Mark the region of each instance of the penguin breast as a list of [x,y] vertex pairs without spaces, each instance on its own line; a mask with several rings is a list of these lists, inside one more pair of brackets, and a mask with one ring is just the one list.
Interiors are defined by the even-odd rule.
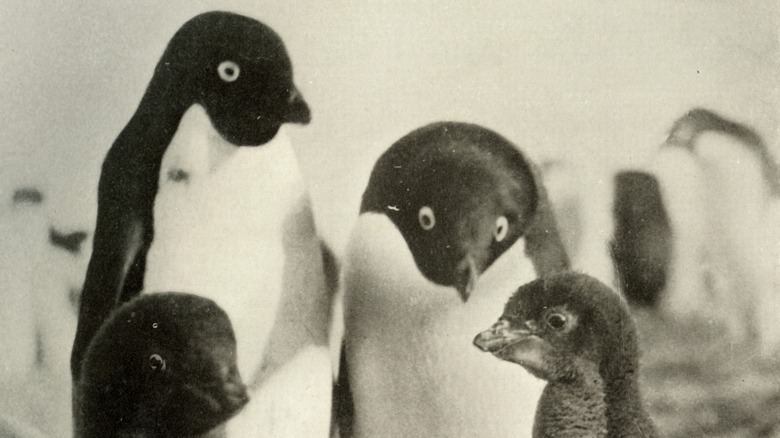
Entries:
[[455,289],[434,284],[420,273],[405,241],[390,219],[379,213],[364,213],[358,219],[348,246],[344,272],[345,294],[345,332],[349,369],[356,408],[356,426],[359,436],[513,436],[530,436],[536,404],[543,390],[543,382],[519,367],[512,367],[479,354],[471,345],[474,330],[491,323],[517,285],[521,275],[534,271],[530,263],[523,269],[524,247],[521,238],[485,271],[468,301],[463,303]]

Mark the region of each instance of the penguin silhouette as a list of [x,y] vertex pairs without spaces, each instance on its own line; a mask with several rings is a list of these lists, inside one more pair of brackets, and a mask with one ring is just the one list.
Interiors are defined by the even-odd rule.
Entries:
[[[679,316],[714,319],[722,322],[733,340],[740,342],[756,342],[763,353],[771,354],[780,350],[780,331],[775,327],[777,309],[780,309],[780,204],[780,167],[757,132],[748,126],[725,117],[708,109],[694,108],[676,121],[658,155],[680,157],[691,162],[691,173],[696,180],[684,186],[680,183],[679,157],[672,163],[667,159],[656,166],[661,189],[669,203],[668,212],[674,236],[674,259],[670,272],[670,285],[660,304],[668,313]],[[690,202],[674,202],[682,196],[693,198]]]
[[534,375],[548,382],[538,404],[533,434],[534,438],[572,436],[649,438],[658,436],[654,426],[643,405],[638,382],[638,344],[635,326],[627,307],[618,294],[596,279],[581,273],[565,272],[537,279],[520,287],[507,303],[500,319],[491,328],[480,333],[474,339],[474,344],[483,351],[489,352],[501,360],[518,364]]
[[[294,83],[291,62],[281,39],[273,30],[256,20],[230,12],[204,12],[185,23],[170,40],[135,114],[113,144],[104,161],[98,191],[98,211],[93,250],[81,299],[79,322],[73,348],[71,368],[78,385],[84,349],[112,309],[140,292],[175,290],[193,293],[215,300],[229,315],[236,334],[239,368],[248,383],[252,402],[227,425],[229,436],[324,435],[328,432],[332,375],[327,343],[331,296],[323,266],[323,245],[317,234],[306,188],[284,126],[291,123],[306,124],[310,119],[310,110]],[[302,421],[296,409],[310,412]]]
[[228,315],[213,301],[195,295],[171,292],[142,295],[119,307],[99,330],[88,347],[83,363],[83,377],[76,388],[81,408],[76,424],[76,438],[137,436],[148,437],[179,437],[203,434],[217,427],[246,405],[248,396],[237,367],[235,338]]
[[544,385],[525,371],[487,360],[471,347],[472,329],[492,323],[494,311],[505,303],[515,284],[568,267],[568,261],[544,187],[535,167],[512,143],[490,130],[470,123],[441,122],[421,127],[398,140],[377,160],[362,198],[361,213],[351,235],[344,264],[345,334],[336,401],[342,435],[369,436],[467,436],[516,437],[524,426],[530,434],[536,400]]

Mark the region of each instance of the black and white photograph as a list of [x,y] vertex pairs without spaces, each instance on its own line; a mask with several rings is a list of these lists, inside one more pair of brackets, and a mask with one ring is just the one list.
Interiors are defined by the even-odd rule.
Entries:
[[69,2],[1,0],[0,16],[0,438],[374,438],[416,437],[459,438],[655,437],[780,438],[780,4],[773,0],[500,1],[364,0],[330,2],[245,0]]

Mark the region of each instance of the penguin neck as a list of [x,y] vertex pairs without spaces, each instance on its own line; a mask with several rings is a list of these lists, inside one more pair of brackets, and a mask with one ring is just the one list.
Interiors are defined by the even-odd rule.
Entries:
[[572,381],[552,381],[547,384],[537,406],[537,410],[533,433],[534,438],[554,436],[569,437],[581,436],[596,437],[606,437],[608,428],[608,407],[605,397],[605,384],[595,367],[591,367],[585,372],[579,375]]
[[641,397],[634,367],[618,376],[614,376],[606,380],[605,388],[606,413],[608,428],[611,436],[629,436],[635,433],[649,437],[654,436],[649,418],[645,412],[641,402]]
[[[120,135],[125,141],[118,141],[114,144],[125,144],[134,149],[131,153],[143,161],[149,171],[158,171],[163,156],[174,135],[185,112],[193,103],[175,91],[176,87],[169,80],[153,78],[136,111],[127,125]],[[143,152],[137,151],[139,147]]]

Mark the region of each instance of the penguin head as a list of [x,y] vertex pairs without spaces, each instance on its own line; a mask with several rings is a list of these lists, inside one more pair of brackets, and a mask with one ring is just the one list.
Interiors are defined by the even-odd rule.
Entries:
[[237,367],[235,338],[228,316],[213,301],[193,295],[178,293],[143,294],[123,306],[104,325],[92,341],[84,361],[83,374],[87,397],[96,395],[93,391],[100,391],[111,399],[103,405],[110,412],[112,404],[120,404],[113,410],[117,415],[134,422],[130,427],[155,429],[164,432],[164,436],[182,436],[202,433],[215,427],[231,417],[249,401]]
[[465,302],[474,288],[477,277],[484,271],[525,232],[534,215],[538,200],[536,180],[532,169],[521,153],[508,141],[494,132],[473,124],[449,122],[439,122],[420,128],[403,137],[390,147],[377,162],[362,200],[361,213],[372,212],[384,214],[390,219],[404,238],[419,270],[427,279],[439,285],[453,286]]
[[184,24],[171,39],[155,71],[156,88],[178,102],[183,109],[197,103],[204,106],[216,130],[229,142],[238,145],[260,145],[273,138],[283,123],[309,123],[311,111],[294,83],[291,61],[280,37],[269,27],[254,19],[228,12],[215,11],[198,15]]
[[576,381],[586,375],[586,370],[596,370],[605,382],[623,377],[637,369],[637,348],[633,321],[627,308],[618,294],[596,279],[580,273],[562,272],[549,277],[537,279],[519,288],[506,304],[503,314],[495,324],[475,337],[474,344],[483,351],[491,353],[500,359],[519,364],[538,377],[550,381],[566,383]]

